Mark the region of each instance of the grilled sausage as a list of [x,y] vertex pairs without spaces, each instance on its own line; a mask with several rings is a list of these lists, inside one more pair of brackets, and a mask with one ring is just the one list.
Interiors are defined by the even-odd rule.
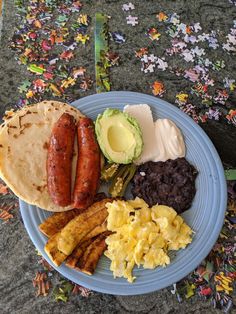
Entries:
[[50,140],[47,159],[47,185],[49,193],[53,202],[58,205],[63,207],[67,206],[71,204],[71,183],[72,161],[76,128],[76,122],[73,116],[65,112],[58,120],[55,124],[53,128]]
[[91,205],[98,188],[100,175],[100,154],[99,147],[96,140],[93,121],[86,117],[82,117],[79,121],[77,129],[78,147],[78,159],[77,164],[76,179],[74,189],[74,208],[85,209]]

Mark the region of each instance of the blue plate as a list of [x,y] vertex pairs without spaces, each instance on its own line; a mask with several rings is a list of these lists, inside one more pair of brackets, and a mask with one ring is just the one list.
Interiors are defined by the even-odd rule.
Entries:
[[194,121],[181,111],[172,105],[160,99],[140,93],[132,92],[109,92],[86,97],[74,102],[72,105],[78,108],[85,114],[95,120],[97,115],[105,109],[109,107],[122,109],[125,104],[138,104],[145,103],[150,105],[153,113],[154,119],[159,118],[168,118],[174,121],[181,130],[184,135],[187,149],[187,154],[186,158],[198,169],[199,173],[196,182],[196,194],[191,208],[182,215],[195,232],[192,243],[185,249],[171,255],[172,261],[166,268],[157,268],[154,270],[134,269],[134,274],[137,278],[133,284],[128,283],[125,279],[113,279],[113,276],[109,269],[109,260],[103,256],[100,260],[94,276],[90,276],[68,268],[64,264],[58,268],[54,266],[44,251],[44,246],[47,239],[38,229],[38,225],[50,215],[50,213],[20,201],[20,208],[22,217],[26,228],[33,243],[42,254],[45,259],[59,272],[65,277],[76,283],[96,291],[118,295],[134,295],[148,293],[168,286],[180,280],[196,268],[207,255],[216,241],[222,227],[226,206],[227,199],[226,184],[223,168],[219,157],[212,143],[205,133]]

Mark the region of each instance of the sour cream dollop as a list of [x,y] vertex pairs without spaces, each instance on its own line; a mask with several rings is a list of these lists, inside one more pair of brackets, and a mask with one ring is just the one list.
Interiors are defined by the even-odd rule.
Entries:
[[174,159],[178,158],[183,157],[185,156],[186,150],[184,141],[183,136],[181,132],[174,122],[168,119],[159,119],[155,121],[155,129],[156,145],[155,143],[156,151],[155,158],[152,160],[156,162],[161,161],[165,161],[169,159]]

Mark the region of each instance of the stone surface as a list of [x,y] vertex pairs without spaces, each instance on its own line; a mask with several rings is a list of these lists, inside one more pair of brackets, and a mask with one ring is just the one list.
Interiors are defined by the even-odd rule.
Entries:
[[[35,291],[32,285],[32,280],[38,268],[35,249],[23,225],[19,212],[15,210],[16,217],[7,224],[0,223],[0,313],[17,313],[21,314],[36,313],[141,313],[221,313],[213,309],[209,302],[201,301],[197,296],[180,304],[170,292],[170,288],[147,295],[129,297],[113,296],[97,293],[87,298],[79,296],[73,296],[68,303],[56,303],[51,296],[35,298]],[[188,83],[184,80],[171,75],[167,72],[160,72],[146,76],[140,71],[140,63],[134,56],[134,50],[147,45],[147,38],[139,36],[150,26],[150,18],[160,11],[179,13],[185,22],[200,22],[206,32],[218,28],[222,31],[222,39],[228,33],[236,16],[236,8],[229,4],[228,0],[175,1],[132,1],[135,5],[135,9],[131,15],[139,17],[139,24],[135,27],[127,25],[125,19],[126,14],[122,11],[121,6],[126,1],[104,0],[97,1],[82,1],[84,5],[83,12],[93,17],[95,12],[99,11],[109,14],[112,18],[110,22],[110,30],[115,31],[120,30],[127,35],[127,43],[123,45],[112,44],[113,49],[121,55],[121,65],[112,69],[111,74],[111,79],[113,86],[113,90],[128,90],[151,93],[150,86],[153,81],[157,79],[165,82],[167,92],[165,99],[173,103],[175,98],[175,94],[185,88]],[[30,76],[24,67],[17,64],[14,58],[14,53],[7,48],[8,40],[12,35],[16,21],[13,0],[9,0],[5,2],[0,54],[0,110],[1,116],[6,108],[10,108],[19,98],[17,87],[21,81]],[[225,166],[236,167],[236,150],[231,148],[235,147],[236,128],[228,125],[212,122],[202,126],[215,144]],[[94,52],[93,39],[78,57],[81,65],[85,65],[89,73],[94,74]],[[234,73],[236,66],[231,56],[225,56],[227,66],[222,75]],[[84,96],[95,93],[95,86],[93,89],[79,96]],[[59,276],[55,276],[54,283],[58,282]],[[94,29],[92,25],[91,30],[92,36]],[[165,39],[159,40],[161,45]]]

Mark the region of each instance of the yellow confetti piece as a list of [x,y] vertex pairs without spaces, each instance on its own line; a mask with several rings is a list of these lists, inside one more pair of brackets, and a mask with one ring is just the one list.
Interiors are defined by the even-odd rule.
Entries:
[[216,285],[216,291],[219,292],[224,291],[224,288],[220,285]]
[[54,84],[50,84],[49,87],[53,93],[57,96],[61,96],[61,92],[60,91]]
[[75,83],[76,79],[74,77],[74,79],[70,77],[68,79],[63,81],[61,87],[64,88],[69,88],[67,87],[75,85]]
[[231,287],[228,286],[230,285],[222,283],[222,287],[227,291],[230,292],[228,291],[233,291],[233,288]]
[[179,93],[181,94],[177,94],[176,97],[180,102],[185,103],[187,102],[189,95],[184,93]]
[[75,38],[75,40],[78,42],[82,42],[80,43],[84,44],[91,38],[87,35],[78,34]]
[[29,90],[26,94],[26,98],[28,99],[33,97],[34,96],[34,92],[31,90]]
[[80,15],[77,21],[78,21],[78,23],[86,25],[88,25],[89,21],[88,16],[87,14],[80,14]]

